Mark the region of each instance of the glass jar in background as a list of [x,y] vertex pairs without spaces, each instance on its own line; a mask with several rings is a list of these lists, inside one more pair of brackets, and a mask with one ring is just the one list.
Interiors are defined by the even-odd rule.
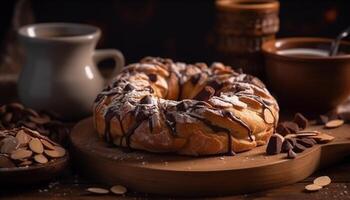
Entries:
[[244,72],[252,74],[264,79],[264,62],[261,50],[262,44],[266,41],[273,40],[279,29],[279,0],[215,0],[216,12],[215,35],[216,33],[215,41],[216,59],[217,59],[231,65],[235,68],[242,68]]

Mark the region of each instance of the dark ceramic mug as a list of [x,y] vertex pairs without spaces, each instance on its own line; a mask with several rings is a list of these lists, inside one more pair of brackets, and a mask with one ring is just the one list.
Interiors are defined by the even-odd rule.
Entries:
[[[332,40],[324,38],[285,38],[267,42],[263,46],[263,51],[265,58],[266,71],[269,85],[281,104],[300,111],[307,111],[313,113],[320,113],[328,111],[335,108],[346,100],[350,93],[350,43],[346,42],[342,42],[340,48],[341,55],[333,57],[327,56]],[[304,49],[318,49],[321,56],[310,56],[298,54],[299,55],[283,54],[279,52],[284,52],[299,48]]]

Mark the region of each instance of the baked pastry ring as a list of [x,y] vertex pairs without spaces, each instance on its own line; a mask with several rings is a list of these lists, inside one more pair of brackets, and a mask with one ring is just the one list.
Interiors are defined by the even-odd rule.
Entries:
[[98,95],[94,104],[93,116],[95,127],[99,135],[112,145],[153,152],[170,152],[178,154],[196,156],[201,155],[232,154],[253,149],[257,146],[266,144],[268,140],[273,133],[279,116],[279,108],[277,102],[270,94],[263,83],[255,77],[232,70],[231,68],[220,63],[213,63],[209,68],[205,63],[187,64],[173,61],[169,59],[146,57],[138,63],[126,66],[118,76]]

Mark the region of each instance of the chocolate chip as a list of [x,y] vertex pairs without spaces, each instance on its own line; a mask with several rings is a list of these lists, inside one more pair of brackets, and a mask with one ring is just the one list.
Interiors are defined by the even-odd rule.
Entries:
[[151,97],[147,95],[148,96],[144,96],[140,101],[140,104],[152,104],[152,98]]
[[157,80],[157,75],[155,74],[148,74],[149,80],[152,82],[156,82]]
[[201,74],[197,73],[199,74],[196,74],[190,77],[192,78],[190,80],[193,85],[196,85],[200,79],[201,78]]
[[295,133],[299,131],[299,127],[298,124],[294,123],[296,122],[287,121],[285,122],[283,122],[285,127],[292,133]]
[[310,138],[304,138],[300,139],[297,139],[297,143],[298,143],[304,146],[305,147],[309,148],[316,144],[316,141]]
[[176,105],[176,109],[179,111],[186,111],[188,108],[187,102],[186,104],[183,100],[182,102],[181,102]]
[[277,154],[281,152],[282,145],[284,138],[280,134],[276,134],[275,132],[275,134],[271,136],[266,149],[266,153],[269,155],[273,155]]
[[296,138],[286,138],[287,141],[294,147],[296,144]]
[[316,120],[317,124],[322,125],[326,124],[329,120],[328,116],[324,115],[320,115],[318,119]]
[[292,149],[289,149],[287,153],[287,158],[290,159],[294,159],[297,155]]
[[296,143],[293,149],[294,152],[299,153],[303,152],[306,148],[306,147],[299,143]]
[[215,94],[215,90],[213,88],[209,86],[205,86],[194,98],[196,100],[203,101],[207,101]]
[[282,144],[282,152],[287,152],[291,149],[293,149],[293,145],[290,143],[292,142],[290,142],[286,139],[285,139]]
[[223,83],[220,83],[220,82],[216,80],[211,80],[213,81],[209,81],[207,85],[208,86],[212,88],[216,91],[220,90],[223,86]]
[[305,129],[308,125],[308,119],[300,113],[296,113],[294,117],[293,123],[294,121],[300,128]]
[[135,87],[128,83],[124,88],[123,91],[128,92],[126,91],[131,91],[135,89]]
[[277,127],[276,128],[276,132],[284,136],[288,134],[291,134],[291,131],[286,127],[284,123],[278,123]]

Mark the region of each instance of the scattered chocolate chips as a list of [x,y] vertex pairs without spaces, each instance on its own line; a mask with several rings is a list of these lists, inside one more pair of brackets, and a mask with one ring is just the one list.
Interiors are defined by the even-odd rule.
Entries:
[[208,101],[215,93],[215,89],[209,86],[205,86],[194,98],[195,100],[202,101]]
[[302,139],[297,139],[297,143],[298,143],[304,146],[305,147],[310,148],[316,144],[316,141],[314,139],[310,138],[300,138]]
[[292,150],[294,145],[287,139],[285,139],[282,144],[282,147],[281,152],[286,153],[284,152],[288,152],[291,148]]
[[317,124],[322,125],[326,124],[329,120],[328,116],[324,115],[320,115],[318,119],[316,120]]
[[291,133],[295,133],[299,131],[299,127],[298,124],[294,123],[296,122],[287,121],[282,123],[284,124],[284,125]]
[[293,123],[294,121],[299,127],[299,128],[303,129],[307,128],[308,124],[309,123],[307,118],[300,113],[296,113],[294,117]]
[[124,91],[126,92],[131,91],[135,89],[135,87],[129,83],[127,84],[126,84],[123,90]]
[[149,80],[152,82],[156,82],[157,80],[157,75],[152,73],[153,74],[148,74]]
[[296,158],[297,154],[292,150],[294,149],[289,149],[287,153],[287,157],[288,159],[292,159]]
[[269,155],[274,155],[280,153],[282,148],[282,144],[284,139],[280,134],[274,133],[276,134],[272,135],[269,141],[267,146],[266,153]]
[[284,123],[278,123],[277,127],[276,128],[276,132],[284,136],[292,133],[291,132],[287,127],[286,127]]
[[301,144],[297,142],[293,148],[293,151],[297,153],[301,153],[302,152],[307,149],[306,148],[306,147]]
[[295,146],[296,142],[296,138],[286,138],[287,141],[291,144],[293,145],[291,146]]
[[140,100],[140,104],[152,104],[152,98],[148,95],[146,96],[145,96]]

